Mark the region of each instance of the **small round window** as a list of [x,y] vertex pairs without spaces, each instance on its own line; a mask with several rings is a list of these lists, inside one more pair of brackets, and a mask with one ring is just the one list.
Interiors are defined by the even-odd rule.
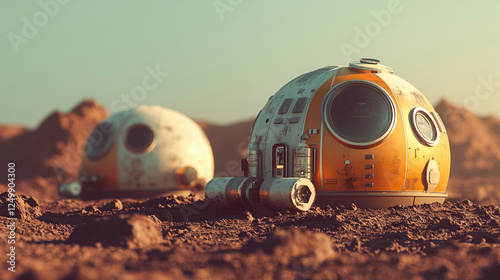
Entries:
[[97,125],[89,136],[84,149],[84,153],[87,157],[91,159],[96,160],[100,158],[106,154],[109,150],[115,138],[116,129],[112,123],[108,121],[104,121]]
[[439,141],[439,131],[436,123],[430,113],[426,109],[419,107],[417,107],[412,109],[410,113],[410,118],[413,130],[420,142],[427,145],[431,146],[435,146]]
[[150,127],[149,127],[144,124],[137,124],[132,126],[127,130],[125,138],[126,146],[131,150],[135,152],[144,152],[153,144],[154,140],[154,136],[153,132]]
[[381,141],[387,137],[392,131],[396,122],[396,112],[394,103],[388,93],[382,88],[374,83],[356,80],[342,83],[335,87],[327,94],[323,108],[325,122],[332,133],[340,140],[348,144],[359,146],[365,146],[372,145]]

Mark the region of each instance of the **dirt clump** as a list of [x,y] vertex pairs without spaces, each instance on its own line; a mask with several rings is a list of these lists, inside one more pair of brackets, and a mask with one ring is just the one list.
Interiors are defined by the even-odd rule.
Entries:
[[124,214],[108,218],[102,218],[76,227],[68,239],[67,243],[76,243],[84,245],[94,245],[99,243],[103,246],[117,246],[127,248],[141,248],[161,243],[163,239],[157,223],[149,217],[137,214],[131,215],[125,215]]
[[108,203],[102,207],[101,208],[100,210],[105,211],[111,211],[115,210],[119,211],[123,209],[123,205],[120,199],[115,199],[114,200]]
[[[9,192],[4,192],[0,194],[0,216],[11,218],[15,218],[24,220],[28,220],[35,219],[41,216],[40,206],[37,199],[33,197],[28,197],[24,195],[17,195],[14,197],[9,197]],[[14,205],[14,207],[11,206]]]

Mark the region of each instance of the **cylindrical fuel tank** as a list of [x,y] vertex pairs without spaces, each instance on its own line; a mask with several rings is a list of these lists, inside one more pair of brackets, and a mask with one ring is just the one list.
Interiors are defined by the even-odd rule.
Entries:
[[258,203],[259,200],[256,182],[259,183],[257,179],[252,177],[219,177],[211,180],[205,188],[205,198],[212,204],[220,205],[225,207],[238,206],[243,206],[247,207],[254,203]]
[[205,189],[205,198],[209,203],[226,207],[247,207],[253,204],[261,203],[269,208],[278,209],[285,209],[305,211],[309,210],[313,204],[315,199],[315,190],[313,185],[308,179],[302,178],[291,178],[279,179],[273,178],[263,179],[259,179],[252,177],[219,177],[211,180],[207,185]]

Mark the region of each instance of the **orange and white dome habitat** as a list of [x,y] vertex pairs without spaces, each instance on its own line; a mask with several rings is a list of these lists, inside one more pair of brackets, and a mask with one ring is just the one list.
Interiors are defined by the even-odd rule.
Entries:
[[202,129],[193,121],[184,115],[172,110],[157,106],[147,106],[143,105],[133,109],[117,112],[99,124],[90,135],[86,144],[80,172],[80,181],[67,184],[61,186],[60,191],[61,195],[70,197],[81,196],[86,197],[152,195],[185,190],[189,191],[203,188],[208,180],[213,179],[214,163],[211,146]]
[[314,202],[333,205],[354,203],[361,207],[385,207],[399,204],[410,205],[445,201],[450,168],[450,148],[446,130],[438,114],[422,93],[409,83],[394,74],[392,68],[381,65],[376,59],[362,59],[358,62],[350,63],[348,67],[330,66],[304,74],[292,80],[272,96],[256,118],[251,134],[247,157],[243,164],[246,177],[234,178],[215,178],[206,186],[205,195],[213,203],[225,205],[255,203],[262,202],[268,206],[307,210]]

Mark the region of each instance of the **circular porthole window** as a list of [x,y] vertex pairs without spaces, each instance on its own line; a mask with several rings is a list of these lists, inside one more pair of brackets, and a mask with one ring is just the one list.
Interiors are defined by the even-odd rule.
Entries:
[[414,107],[410,113],[410,119],[412,126],[413,130],[420,142],[426,145],[431,146],[435,146],[439,141],[440,134],[439,133],[438,127],[434,119],[431,115],[426,109],[419,107]]
[[373,83],[359,80],[354,80],[342,83],[333,88],[326,96],[323,107],[323,116],[326,124],[332,134],[344,143],[357,146],[367,146],[375,144],[383,140],[393,131],[397,118],[395,105],[388,93],[381,87]]
[[112,145],[115,138],[116,130],[114,126],[110,121],[104,121],[97,125],[89,136],[84,149],[84,154],[89,158],[93,160],[97,160],[103,156],[108,152]]
[[130,127],[127,131],[125,137],[125,142],[127,147],[134,152],[140,153],[144,152],[153,144],[154,140],[154,136],[153,132],[150,127],[144,124],[135,124]]

